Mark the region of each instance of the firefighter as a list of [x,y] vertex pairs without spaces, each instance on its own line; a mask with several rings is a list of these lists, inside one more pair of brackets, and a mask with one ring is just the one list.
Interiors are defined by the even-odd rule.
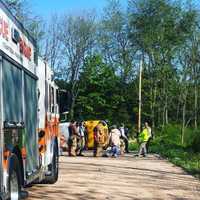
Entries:
[[73,120],[70,123],[69,127],[68,128],[69,132],[68,147],[69,156],[76,156],[77,142],[78,132],[77,125],[76,127],[77,122]]
[[107,138],[106,138],[108,134],[104,131],[108,130],[106,128],[105,130],[106,124],[104,121],[100,121],[94,129],[94,149],[93,153],[94,157],[98,157],[103,155],[103,148],[105,145]]
[[82,153],[85,147],[85,129],[84,122],[82,122],[79,124],[78,133],[79,131],[79,136],[77,144],[77,148],[76,153],[78,156],[84,156],[84,154]]

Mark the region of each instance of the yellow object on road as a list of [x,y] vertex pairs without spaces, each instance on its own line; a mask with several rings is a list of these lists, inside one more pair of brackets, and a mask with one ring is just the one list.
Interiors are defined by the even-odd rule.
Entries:
[[[85,121],[85,123],[87,134],[88,139],[87,143],[87,147],[90,149],[94,148],[94,129],[99,123],[100,122],[102,121],[100,120],[88,120],[90,121]],[[105,138],[103,143],[104,146],[108,144],[109,140],[108,128],[107,124],[105,125],[102,124],[100,127],[101,127],[102,131],[104,134],[104,138]]]

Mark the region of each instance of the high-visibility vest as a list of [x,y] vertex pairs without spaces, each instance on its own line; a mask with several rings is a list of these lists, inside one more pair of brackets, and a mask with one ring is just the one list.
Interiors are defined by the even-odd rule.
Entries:
[[143,129],[144,130],[140,133],[139,137],[139,141],[142,142],[147,142],[149,138],[149,133],[147,128]]

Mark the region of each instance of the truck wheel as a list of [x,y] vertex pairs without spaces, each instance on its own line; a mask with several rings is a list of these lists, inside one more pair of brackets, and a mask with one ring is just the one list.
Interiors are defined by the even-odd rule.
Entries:
[[11,159],[9,171],[9,177],[8,181],[9,193],[9,200],[19,200],[20,198],[21,185],[20,182],[19,165],[19,164],[18,160],[16,156],[12,156]]
[[59,163],[59,161],[58,150],[56,146],[54,149],[53,159],[52,157],[52,162],[49,166],[49,172],[52,174],[47,176],[46,177],[44,181],[41,181],[46,184],[54,184],[58,179]]

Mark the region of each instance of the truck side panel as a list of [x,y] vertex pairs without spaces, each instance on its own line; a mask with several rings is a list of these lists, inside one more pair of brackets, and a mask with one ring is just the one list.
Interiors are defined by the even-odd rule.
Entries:
[[3,92],[4,112],[4,121],[13,122],[21,122],[23,121],[22,116],[23,109],[22,98],[22,80],[21,76],[22,72],[21,69],[20,69],[15,66],[10,62],[5,59],[3,59]]
[[36,133],[37,125],[37,105],[36,86],[36,80],[31,77],[25,73],[24,78],[24,87],[25,93],[24,91],[25,105],[25,126],[26,130],[25,135],[25,140],[27,155],[27,171],[31,173],[32,172],[39,166],[38,159],[38,138]]
[[[1,163],[0,170],[0,197],[3,196],[4,187],[3,184],[3,169],[2,165],[3,161],[3,140],[4,142],[3,133],[3,110],[2,112],[3,108],[3,96],[2,91],[3,93],[2,86],[2,81],[0,81],[0,165]],[[0,53],[0,80],[2,80],[2,57]]]

